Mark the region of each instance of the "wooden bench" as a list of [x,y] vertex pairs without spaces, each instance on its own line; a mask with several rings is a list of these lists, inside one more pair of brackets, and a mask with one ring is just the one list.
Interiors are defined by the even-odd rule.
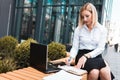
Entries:
[[[0,80],[42,80],[42,78],[49,75],[53,74],[55,73],[47,74],[46,74],[38,70],[31,67],[27,67],[27,68],[20,69],[12,71],[5,73],[1,73],[0,76]],[[88,73],[82,75],[82,80],[87,80],[87,74]]]

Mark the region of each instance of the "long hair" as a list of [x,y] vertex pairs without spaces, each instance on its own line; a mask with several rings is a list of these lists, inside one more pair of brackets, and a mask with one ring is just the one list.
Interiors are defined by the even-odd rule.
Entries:
[[85,10],[89,11],[92,15],[92,25],[95,26],[98,21],[98,15],[97,11],[95,7],[92,3],[85,3],[87,4],[83,5],[84,6],[80,8],[79,15],[79,20],[78,25],[81,26],[83,25],[83,19],[81,18],[82,16],[81,15],[84,10]]

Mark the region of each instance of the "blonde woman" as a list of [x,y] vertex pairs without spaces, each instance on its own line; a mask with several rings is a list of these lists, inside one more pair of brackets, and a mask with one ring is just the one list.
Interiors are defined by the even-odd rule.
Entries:
[[[79,23],[77,28],[75,29],[73,43],[72,47],[70,51],[70,56],[69,61],[71,62],[73,62],[71,61],[75,59],[75,65],[76,63],[75,67],[77,68],[81,68],[84,69],[88,71],[88,79],[86,80],[112,80],[114,77],[110,71],[110,69],[108,65],[104,60],[101,55],[104,50],[106,41],[107,33],[107,31],[105,27],[101,25],[98,21],[98,16],[95,6],[91,3],[86,3],[80,10],[79,19]],[[68,64],[68,62],[65,63]]]

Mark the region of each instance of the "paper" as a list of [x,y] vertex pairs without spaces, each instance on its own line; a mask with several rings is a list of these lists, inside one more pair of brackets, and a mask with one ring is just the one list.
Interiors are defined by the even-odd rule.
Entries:
[[81,80],[82,78],[82,76],[75,75],[67,72],[63,70],[60,71],[54,74],[44,77],[43,80]]
[[88,72],[86,70],[78,69],[73,66],[64,65],[62,66],[58,66],[58,68],[60,68],[70,73],[77,75],[79,75],[79,76],[84,74]]

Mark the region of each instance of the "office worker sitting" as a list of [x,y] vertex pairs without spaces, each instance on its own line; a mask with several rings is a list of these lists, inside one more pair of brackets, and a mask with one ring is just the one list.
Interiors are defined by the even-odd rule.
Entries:
[[[79,17],[79,21],[78,26],[75,30],[74,34],[73,43],[72,47],[70,51],[70,58],[66,58],[71,60],[69,61],[72,62],[75,58],[75,65],[76,63],[75,67],[77,68],[81,68],[84,69],[88,71],[88,76],[87,80],[112,80],[114,77],[111,72],[110,69],[110,68],[107,63],[102,57],[101,55],[104,50],[106,41],[107,33],[107,29],[98,22],[98,16],[95,6],[91,3],[86,3],[80,10]],[[70,63],[68,61],[68,60],[66,60],[66,64]]]

